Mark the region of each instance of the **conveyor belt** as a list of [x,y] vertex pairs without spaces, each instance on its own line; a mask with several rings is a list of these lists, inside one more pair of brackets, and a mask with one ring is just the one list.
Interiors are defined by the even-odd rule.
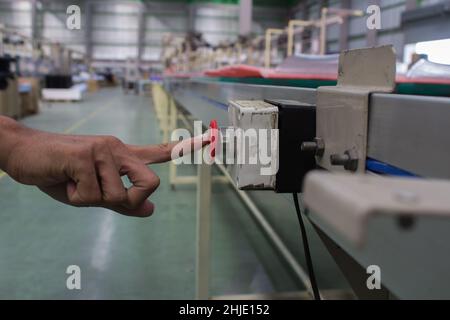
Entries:
[[[450,289],[448,285],[450,261],[447,257],[450,249],[448,238],[450,227],[450,220],[441,218],[417,219],[413,227],[407,230],[400,228],[398,222],[391,217],[376,217],[371,220],[366,237],[367,241],[363,248],[356,248],[314,213],[310,212],[308,217],[333,243],[334,247],[343,249],[364,268],[370,265],[380,266],[382,282],[396,297],[410,299],[450,298]],[[388,170],[395,170],[390,174],[417,175],[425,177],[450,178],[450,98],[391,94],[373,94],[370,101],[368,157],[372,171],[387,170],[382,167],[389,163]],[[209,120],[215,118],[222,124],[228,124],[227,109],[227,101],[233,99],[251,99],[278,98],[299,100],[309,103],[315,103],[315,89],[269,86],[219,82],[208,80],[171,80],[165,79],[165,87],[180,106],[184,108],[196,118],[207,124]],[[267,192],[249,192],[255,201],[269,205],[276,202],[277,206],[275,212],[263,210],[269,221],[277,221],[272,227],[285,238],[289,239],[285,231],[286,226],[280,225],[280,214],[289,213],[288,202],[279,200],[283,195]]]
[[[228,77],[219,77],[213,78],[204,77],[202,78],[196,78],[196,80],[214,81],[217,82],[261,85],[276,86],[283,86],[305,88],[316,88],[320,86],[334,86],[337,82],[336,80],[316,79],[304,79],[262,78],[242,77],[244,78]],[[427,83],[422,80],[415,82],[398,82],[396,86],[395,93],[399,94],[416,95],[450,97],[450,84],[445,82],[441,83]]]
[[[368,154],[370,158],[389,166],[410,174],[426,177],[445,178],[450,178],[450,147],[450,111],[450,98],[391,94],[372,94],[370,105]],[[316,92],[314,89],[291,87],[270,86],[220,82],[210,80],[165,80],[165,86],[179,104],[204,123],[208,123],[212,119],[217,119],[222,126],[228,124],[227,109],[227,100],[246,99],[292,99],[314,104]]]

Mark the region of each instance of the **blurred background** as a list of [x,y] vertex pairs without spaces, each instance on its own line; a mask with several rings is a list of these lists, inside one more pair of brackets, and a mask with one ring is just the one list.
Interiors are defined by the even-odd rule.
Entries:
[[[83,1],[45,0],[0,0],[0,114],[11,117],[32,128],[69,134],[102,134],[115,135],[127,143],[144,144],[167,142],[173,129],[190,126],[195,118],[182,108],[182,100],[172,101],[165,84],[174,79],[188,81],[201,80],[310,88],[336,83],[338,55],[342,50],[393,44],[397,58],[397,93],[427,95],[450,96],[450,2],[445,0],[320,0],[209,0],[163,1],[87,0]],[[162,179],[161,187],[152,197],[157,209],[153,218],[141,220],[115,215],[103,209],[68,207],[53,201],[34,188],[17,184],[4,173],[0,173],[0,298],[27,299],[45,298],[86,299],[191,299],[196,297],[196,257],[197,167],[193,165],[178,166],[177,171],[169,163],[152,167]],[[243,199],[215,168],[212,172],[219,182],[213,184],[211,210],[211,253],[210,296],[308,298],[302,274],[306,268],[293,204],[290,196],[260,191],[245,192],[250,199]],[[354,298],[350,285],[313,229],[308,225],[313,256],[319,285],[330,298]],[[70,264],[79,266],[82,274],[82,290],[67,290],[67,268]],[[251,212],[252,204],[270,227],[270,233]]]

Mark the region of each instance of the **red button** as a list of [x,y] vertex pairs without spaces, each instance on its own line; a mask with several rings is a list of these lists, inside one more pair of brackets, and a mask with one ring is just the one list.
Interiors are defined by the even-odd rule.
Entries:
[[218,124],[216,120],[214,119],[212,120],[211,121],[209,126],[210,132],[210,154],[213,159],[215,158],[217,142],[218,138]]

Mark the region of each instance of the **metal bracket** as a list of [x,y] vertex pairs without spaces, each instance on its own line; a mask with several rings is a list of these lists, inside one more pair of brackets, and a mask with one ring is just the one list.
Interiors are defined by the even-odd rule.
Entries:
[[339,58],[339,72],[337,86],[329,86],[319,87],[317,93],[317,105],[316,128],[317,138],[324,143],[324,151],[316,155],[316,161],[319,166],[332,171],[353,171],[364,172],[367,147],[369,100],[370,94],[376,92],[392,92],[395,87],[396,59],[395,52],[392,46],[383,46],[374,48],[350,50],[342,52]]
[[417,179],[393,177],[384,177],[373,175],[361,174],[332,173],[320,171],[313,171],[305,177],[304,194],[305,206],[321,218],[320,219],[332,227],[340,234],[359,247],[363,245],[366,237],[368,222],[373,215],[389,215],[398,219],[399,229],[408,229],[414,226],[415,217],[422,216],[450,217],[450,182],[445,180]]

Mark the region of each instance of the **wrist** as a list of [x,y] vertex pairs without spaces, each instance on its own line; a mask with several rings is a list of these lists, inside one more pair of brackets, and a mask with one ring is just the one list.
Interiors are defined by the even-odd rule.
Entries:
[[14,148],[20,146],[26,135],[25,132],[27,129],[14,120],[7,117],[0,116],[0,170],[6,171],[9,156],[12,154]]

